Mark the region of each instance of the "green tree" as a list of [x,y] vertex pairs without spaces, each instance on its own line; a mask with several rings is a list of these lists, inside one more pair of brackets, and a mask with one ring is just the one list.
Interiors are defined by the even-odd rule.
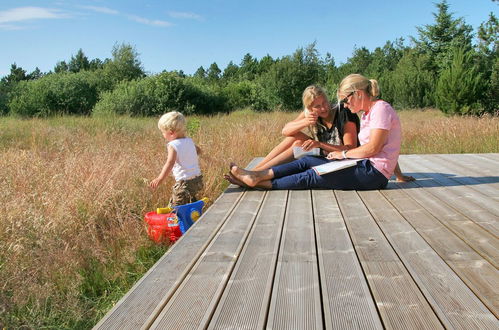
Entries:
[[411,38],[415,44],[417,49],[421,52],[429,55],[435,72],[439,72],[445,68],[449,67],[452,60],[453,50],[458,47],[463,47],[466,51],[472,49],[472,27],[466,24],[463,18],[454,19],[451,12],[449,14],[449,6],[446,0],[444,0],[436,4],[439,13],[432,13],[435,19],[435,23],[417,27],[419,38]]
[[137,52],[133,46],[124,43],[122,44],[116,44],[112,50],[112,59],[103,65],[104,75],[107,75],[110,79],[116,83],[125,80],[129,81],[134,79],[143,78],[145,74]]
[[82,49],[79,49],[76,55],[72,56],[68,64],[68,70],[75,73],[81,71],[90,69],[90,63],[86,55],[84,54]]
[[419,53],[412,49],[407,49],[402,57],[396,65],[395,70],[386,72],[381,77],[379,83],[382,88],[381,91],[383,99],[391,103],[395,106],[401,108],[421,108],[430,106],[434,104],[433,93],[434,95],[435,81],[434,75],[431,69],[431,63],[428,55]]
[[208,69],[206,74],[209,81],[213,83],[219,82],[221,71],[216,62],[213,62]]
[[224,70],[222,75],[222,79],[226,82],[232,81],[237,79],[239,74],[239,67],[236,65],[231,61],[230,61],[227,66]]
[[206,78],[206,72],[204,68],[202,67],[204,66],[200,66],[196,71],[194,74],[194,77],[202,79]]
[[481,110],[478,102],[481,98],[480,91],[483,91],[483,87],[482,74],[478,72],[478,68],[473,62],[472,53],[461,47],[455,49],[453,53],[453,60],[447,68],[443,69],[440,75],[436,86],[436,90],[435,94],[437,107],[447,114],[479,114]]

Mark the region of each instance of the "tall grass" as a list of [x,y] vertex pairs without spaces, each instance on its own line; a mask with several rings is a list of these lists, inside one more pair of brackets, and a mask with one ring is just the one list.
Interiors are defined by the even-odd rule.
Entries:
[[[0,225],[0,327],[53,328],[90,328],[169,247],[152,244],[144,231],[143,214],[167,203],[173,181],[172,177],[154,193],[146,184],[158,174],[166,158],[165,142],[156,126],[156,119],[59,117],[61,118],[23,120],[8,118],[0,119]],[[201,164],[205,181],[204,195],[213,200],[228,186],[221,176],[227,170],[229,160],[246,165],[254,156],[262,156],[278,143],[282,126],[297,115],[286,113],[259,113],[240,111],[227,115],[188,118],[190,135],[202,148]],[[499,117],[471,118],[444,117],[438,111],[400,111],[404,133],[402,153],[432,153],[499,152]]]

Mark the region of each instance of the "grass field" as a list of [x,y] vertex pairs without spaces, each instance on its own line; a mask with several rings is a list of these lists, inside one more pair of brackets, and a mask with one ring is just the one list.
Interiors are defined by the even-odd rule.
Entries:
[[[103,118],[61,117],[49,119],[28,119],[0,118],[0,211],[2,215],[0,226],[0,327],[15,328],[91,328],[106,312],[166,250],[168,246],[157,246],[149,241],[144,229],[143,214],[167,203],[173,181],[172,177],[154,193],[146,184],[159,173],[165,159],[165,144],[153,118]],[[201,165],[205,180],[204,195],[213,200],[228,186],[221,176],[227,171],[229,160],[244,165],[255,156],[262,156],[281,140],[280,132],[284,123],[294,118],[296,113],[256,113],[248,111],[240,111],[227,115],[189,118],[189,134],[202,148]],[[476,153],[499,152],[499,117],[472,118],[462,117],[446,117],[436,110],[419,111],[400,111],[404,137],[401,153]]]

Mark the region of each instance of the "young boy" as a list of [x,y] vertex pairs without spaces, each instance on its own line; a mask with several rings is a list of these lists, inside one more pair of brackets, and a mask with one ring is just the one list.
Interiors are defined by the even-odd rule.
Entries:
[[202,177],[199,165],[198,156],[202,151],[194,144],[191,138],[186,137],[186,121],[184,116],[180,113],[176,111],[165,113],[158,121],[158,127],[161,131],[164,138],[168,141],[167,148],[167,159],[158,177],[151,181],[149,185],[152,189],[156,189],[159,184],[163,181],[170,172],[172,172],[176,181],[172,191],[172,196],[169,202],[170,206],[177,206],[193,202],[199,199],[197,195],[203,187]]

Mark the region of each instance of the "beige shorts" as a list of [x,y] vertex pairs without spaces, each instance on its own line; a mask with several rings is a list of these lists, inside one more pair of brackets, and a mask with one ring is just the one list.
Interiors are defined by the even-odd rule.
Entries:
[[170,206],[176,206],[190,203],[194,202],[198,200],[200,196],[197,196],[203,188],[203,183],[202,174],[192,179],[186,180],[181,180],[176,182],[173,187],[172,191],[172,195],[169,202]]

